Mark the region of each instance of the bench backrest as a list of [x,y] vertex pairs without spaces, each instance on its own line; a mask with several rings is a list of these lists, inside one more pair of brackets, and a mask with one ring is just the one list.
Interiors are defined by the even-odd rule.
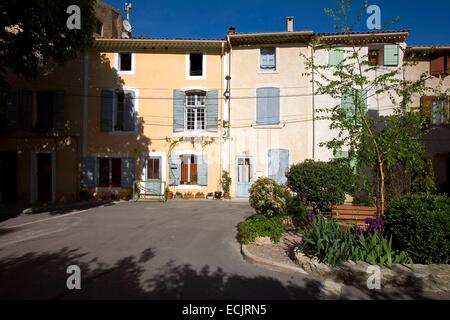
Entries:
[[350,222],[354,222],[358,224],[365,224],[366,218],[376,218],[377,208],[375,207],[355,206],[347,205],[340,206],[332,206],[332,218],[338,220],[342,220]]

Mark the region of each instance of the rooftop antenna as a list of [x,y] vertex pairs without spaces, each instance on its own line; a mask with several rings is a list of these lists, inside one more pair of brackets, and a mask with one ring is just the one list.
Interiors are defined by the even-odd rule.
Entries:
[[125,8],[126,16],[126,20],[130,21],[130,12],[132,8],[132,6],[131,2],[127,1],[126,3],[125,1]]
[[132,27],[130,23],[130,12],[132,8],[132,6],[131,2],[127,1],[125,4],[126,19],[124,20],[123,21],[123,27],[125,31],[125,32],[122,33],[122,38],[129,38],[131,35]]

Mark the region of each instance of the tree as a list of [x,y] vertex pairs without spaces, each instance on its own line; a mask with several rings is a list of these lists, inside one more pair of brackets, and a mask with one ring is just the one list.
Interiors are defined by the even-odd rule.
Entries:
[[[352,24],[349,23],[350,19],[351,1],[338,1],[338,9],[328,9],[324,10],[337,22],[336,28],[342,33],[349,35],[346,39],[346,49],[337,49],[344,52],[343,61],[334,66],[316,64],[313,58],[306,57],[306,68],[315,73],[314,82],[318,95],[327,95],[339,102],[335,106],[318,109],[324,114],[317,119],[327,119],[331,121],[330,129],[338,131],[336,137],[323,145],[336,152],[345,146],[349,148],[349,157],[356,160],[359,173],[370,167],[374,172],[372,182],[375,186],[376,203],[379,217],[384,215],[386,196],[386,181],[399,165],[403,170],[408,170],[410,179],[422,178],[428,181],[428,185],[431,190],[433,185],[429,183],[430,163],[425,157],[425,148],[422,143],[423,131],[423,119],[417,110],[411,108],[413,94],[422,94],[432,92],[436,95],[448,94],[426,86],[425,81],[428,77],[425,73],[418,80],[407,80],[404,76],[404,70],[415,65],[414,59],[403,61],[396,67],[380,72],[379,67],[371,63],[368,57],[354,41],[350,33],[361,20],[367,6],[367,1],[364,1]],[[368,111],[367,99],[377,95],[383,95],[389,98],[392,105],[392,114],[385,117],[371,115]],[[315,42],[313,46],[327,48],[326,44]],[[411,186],[418,185],[413,180]]]
[[[76,58],[78,54],[88,48],[92,43],[92,36],[95,24],[94,0],[9,0],[0,2],[0,91],[7,86],[6,77],[9,71],[17,75],[27,78],[32,78],[36,76],[38,67],[44,66],[51,61],[60,64]],[[71,14],[66,12],[69,5],[77,5],[80,9],[81,28],[70,30],[67,26],[67,21]]]

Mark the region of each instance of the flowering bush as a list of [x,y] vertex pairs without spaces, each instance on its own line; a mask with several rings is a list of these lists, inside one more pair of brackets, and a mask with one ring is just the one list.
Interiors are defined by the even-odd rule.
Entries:
[[249,201],[250,205],[255,209],[257,213],[270,217],[278,215],[282,215],[286,213],[291,196],[288,190],[285,186],[277,184],[274,180],[267,178],[260,178],[255,181],[249,190],[250,194]]
[[365,222],[368,226],[367,229],[367,233],[371,234],[377,231],[382,232],[384,231],[384,219],[380,218],[367,218],[366,217]]

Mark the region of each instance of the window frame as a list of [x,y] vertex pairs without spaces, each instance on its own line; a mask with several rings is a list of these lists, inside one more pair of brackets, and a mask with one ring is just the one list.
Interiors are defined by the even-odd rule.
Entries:
[[[111,89],[112,92],[113,90],[113,108],[112,127],[112,131],[108,132],[111,134],[118,135],[125,135],[136,134],[138,129],[137,127],[138,127],[137,119],[139,119],[139,114],[138,116],[139,108],[139,89],[133,87],[129,87],[125,86],[119,89]],[[123,92],[124,93],[126,91],[133,91],[134,93],[134,103],[135,125],[135,129],[134,131],[130,131],[116,130],[117,109],[118,101],[117,96],[119,92]]]
[[[193,90],[185,92],[184,113],[184,132],[202,132],[206,131],[207,121],[207,93],[202,90]],[[188,129],[188,116],[189,110],[194,111],[194,129]],[[199,124],[198,111],[203,109],[203,128],[199,128]],[[188,105],[189,97],[195,96],[195,101],[194,105]],[[198,98],[200,95],[204,97],[203,102],[205,103],[200,104]]]
[[[207,56],[206,52],[200,51],[192,51],[190,52],[186,52],[185,57],[185,80],[206,80],[207,76]],[[200,76],[191,76],[190,71],[190,55],[193,54],[202,54],[202,75]]]
[[[177,155],[179,158],[181,162],[180,163],[180,178],[179,185],[184,186],[198,186],[198,156],[197,154],[189,153],[185,153]],[[188,175],[188,181],[184,182],[183,179],[183,165],[187,165]],[[195,170],[196,173],[193,175],[191,171],[192,165],[194,165],[196,169]],[[187,157],[188,163],[183,163],[183,158]],[[193,158],[194,162],[192,164],[192,160]],[[197,178],[196,179],[193,177],[197,176]]]
[[[259,73],[276,73],[278,70],[277,66],[278,64],[278,52],[277,47],[273,46],[265,46],[259,48],[259,52],[258,67]],[[274,51],[274,67],[269,69],[270,68],[263,68],[261,67],[262,53],[263,50],[267,50],[268,49],[273,49]]]
[[[98,177],[96,183],[96,188],[121,188],[122,182],[122,172],[121,168],[122,164],[122,158],[118,157],[97,157],[98,175]],[[108,183],[102,183],[100,182],[101,176],[101,168],[100,163],[103,161],[108,161]],[[120,169],[119,171],[120,173],[118,177],[119,184],[114,184],[113,171],[113,161],[117,162],[120,161]]]
[[[133,75],[135,74],[136,64],[136,55],[134,52],[130,51],[121,51],[119,52],[115,52],[114,55],[114,66],[118,73],[118,74],[123,75]],[[131,70],[120,70],[120,55],[123,54],[131,54]]]

